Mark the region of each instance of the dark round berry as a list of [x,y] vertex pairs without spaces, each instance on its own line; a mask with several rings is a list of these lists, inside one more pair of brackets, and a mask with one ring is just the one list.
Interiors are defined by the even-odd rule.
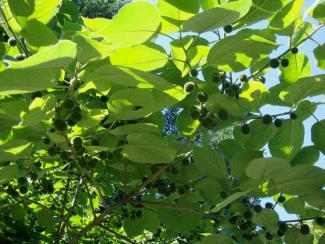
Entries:
[[245,82],[249,79],[248,78],[246,74],[241,74],[239,77],[239,78],[241,82]]
[[65,131],[67,128],[67,123],[62,119],[58,118],[54,120],[53,124],[55,128],[59,131]]
[[226,76],[225,72],[221,71],[217,71],[213,73],[212,76],[212,82],[217,83],[218,83],[225,80]]
[[22,61],[26,59],[26,55],[24,54],[17,54],[15,58],[16,58],[17,61]]
[[316,223],[321,226],[323,226],[325,222],[325,219],[322,217],[317,217],[316,219]]
[[26,185],[28,182],[26,177],[21,177],[19,178],[18,179],[18,184],[21,185]]
[[286,200],[287,199],[283,196],[279,196],[278,198],[278,202],[281,203],[285,202]]
[[280,221],[278,225],[278,230],[283,233],[284,233],[288,230],[288,226],[286,222],[284,222]]
[[248,229],[248,226],[246,222],[242,222],[244,223],[239,224],[239,226],[238,226],[240,230],[244,231]]
[[60,154],[61,159],[64,160],[68,160],[70,156],[70,154],[68,152],[64,151]]
[[142,216],[142,211],[141,210],[137,210],[135,214],[137,216],[135,217],[141,218]]
[[280,63],[278,59],[271,59],[269,65],[270,63],[270,67],[274,69],[279,67]]
[[273,235],[269,232],[266,232],[265,237],[267,240],[272,240],[273,239]]
[[38,97],[42,97],[42,92],[40,91],[35,91],[37,92],[32,92],[31,97],[33,99],[37,98]]
[[234,225],[235,224],[236,224],[238,220],[238,216],[236,215],[232,216],[229,220],[229,223]]
[[251,211],[248,210],[244,212],[243,217],[247,220],[251,219],[253,215]]
[[272,209],[273,208],[273,204],[271,202],[267,202],[265,205],[265,208]]
[[193,77],[197,77],[198,75],[198,71],[196,69],[192,69],[190,72],[190,75]]
[[250,126],[247,124],[243,124],[241,128],[242,133],[245,134],[249,134],[250,132]]
[[227,120],[229,116],[227,111],[223,109],[220,109],[218,113],[219,118],[222,120]]
[[199,120],[202,121],[202,120],[206,115],[207,117],[208,111],[205,107],[204,107],[202,107],[200,111],[200,113]]
[[296,120],[298,116],[297,115],[295,112],[291,112],[290,115],[290,119],[292,120]]
[[230,87],[231,85],[231,83],[227,81],[223,83],[224,89],[226,89]]
[[298,49],[297,47],[293,47],[291,50],[292,55],[293,54],[297,54],[299,50]]
[[195,120],[199,119],[200,115],[200,111],[197,107],[193,106],[194,107],[191,107],[190,111],[190,115],[193,120]]
[[53,156],[57,154],[58,152],[56,147],[52,147],[48,148],[48,154],[51,156]]
[[50,139],[48,137],[44,137],[43,139],[43,143],[47,145],[50,144]]
[[84,151],[84,146],[83,148],[82,144],[73,144],[73,147],[76,152],[81,153]]
[[82,145],[83,143],[83,141],[81,137],[75,137],[73,140],[73,144],[77,144]]
[[263,124],[268,125],[272,123],[272,116],[268,114],[267,114],[263,116],[262,119]]
[[264,76],[260,76],[256,78],[258,79],[257,80],[264,84],[266,81],[265,77]]
[[233,29],[232,26],[233,25],[227,25],[223,27],[224,32],[229,33],[231,33]]
[[71,120],[75,122],[78,122],[82,120],[82,116],[81,112],[77,111],[76,111],[72,112],[72,113],[70,117]]
[[256,213],[261,213],[262,212],[262,208],[261,205],[255,205],[253,208]]
[[201,122],[202,126],[207,129],[211,129],[215,127],[216,125],[216,121],[213,117],[209,116],[207,116],[203,118]]
[[193,91],[195,87],[195,83],[193,82],[188,82],[184,84],[184,90],[187,92],[192,92]]
[[94,137],[91,141],[91,145],[95,146],[99,146],[99,140],[95,138]]
[[228,194],[226,192],[223,191],[220,193],[220,197],[224,199],[227,198]]
[[38,178],[38,174],[33,172],[30,174],[30,177],[32,181],[36,181]]
[[277,232],[277,236],[282,237],[283,237],[285,233],[284,233],[279,230]]
[[108,153],[105,151],[100,151],[98,155],[100,159],[105,160],[109,159],[108,158]]
[[26,194],[28,191],[28,187],[26,185],[23,185],[19,186],[19,192],[22,194]]
[[198,93],[198,97],[197,98],[199,102],[203,103],[207,101],[209,96],[207,92],[203,91]]
[[13,38],[9,38],[7,44],[8,42],[8,46],[9,44],[12,48],[13,47],[17,45],[17,40],[16,39],[12,37]]
[[281,59],[281,66],[284,67],[288,67],[289,65],[289,60],[287,59]]
[[249,233],[244,233],[243,236],[244,239],[248,240],[252,240],[253,239],[253,235]]
[[275,119],[274,122],[275,127],[279,127],[278,128],[282,126],[282,120],[280,119]]
[[310,229],[308,225],[304,224],[302,224],[300,228],[300,232],[304,235],[306,235],[310,233]]
[[109,99],[108,96],[104,95],[103,94],[100,98],[101,101],[104,102],[108,102]]
[[64,100],[62,105],[63,107],[64,108],[68,110],[72,110],[74,109],[76,105],[73,99],[69,98],[68,98]]
[[73,126],[76,125],[76,122],[72,120],[69,118],[67,123],[68,123],[69,126]]
[[171,172],[173,174],[178,174],[178,170],[177,167],[172,167]]
[[99,162],[98,159],[94,158],[92,158],[89,160],[88,161],[87,165],[88,167],[93,169],[94,168],[98,165]]
[[190,165],[191,162],[189,158],[184,158],[182,159],[182,163],[185,167],[186,166]]
[[8,195],[15,197],[19,195],[19,193],[11,186],[9,186],[6,191]]

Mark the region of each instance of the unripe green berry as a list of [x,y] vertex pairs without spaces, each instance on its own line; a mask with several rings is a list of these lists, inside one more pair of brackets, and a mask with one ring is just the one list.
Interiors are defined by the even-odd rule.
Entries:
[[53,124],[55,128],[59,131],[65,131],[67,128],[67,123],[63,120],[59,118],[58,118],[54,120]]
[[51,156],[55,156],[58,152],[56,148],[57,147],[52,147],[48,148],[48,154]]

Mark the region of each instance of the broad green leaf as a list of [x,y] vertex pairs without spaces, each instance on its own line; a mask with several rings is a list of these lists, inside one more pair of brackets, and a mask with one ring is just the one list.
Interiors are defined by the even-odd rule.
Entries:
[[28,43],[28,46],[33,49],[38,49],[41,47],[49,46],[57,42],[57,38],[53,31],[52,30],[44,24],[34,19],[32,19],[27,22],[21,33],[22,35]]
[[214,235],[206,236],[203,238],[201,243],[204,244],[214,244],[218,243],[229,244],[233,244],[236,242],[231,238],[229,237],[224,234],[212,234]]
[[29,156],[30,150],[30,144],[28,141],[24,140],[20,140],[16,139],[18,140],[11,140],[4,144],[0,145],[0,162],[5,162],[19,159],[24,158],[27,156]]
[[303,235],[299,232],[301,231],[295,227],[291,227],[293,228],[289,228],[285,235],[285,243],[303,244],[313,244],[313,239],[314,239],[313,235],[309,234],[305,235]]
[[305,205],[304,199],[303,199],[299,197],[294,197],[296,198],[292,198],[284,202],[283,205],[287,213],[303,215],[305,211],[304,209]]
[[312,116],[312,114],[316,111],[317,107],[317,103],[311,102],[308,100],[304,100],[300,102],[299,103],[295,112],[296,113],[298,117],[297,119],[301,121],[303,121],[307,119]]
[[13,15],[22,26],[24,26],[28,20],[36,19],[38,21],[42,23],[47,24],[57,13],[61,5],[62,0],[29,0],[25,1],[21,0],[8,0],[9,5],[11,11]]
[[62,41],[57,44],[44,49],[38,53],[23,61],[19,62],[12,62],[9,68],[2,71],[0,71],[0,95],[11,94],[16,94],[27,93],[35,91],[44,90],[55,86],[55,82],[59,77],[59,72],[61,68],[70,64],[74,59],[76,55],[76,45],[69,41]]
[[199,4],[199,0],[193,0],[189,2],[190,1],[184,0],[158,0],[158,6],[162,20],[161,32],[167,34],[180,30],[181,26],[183,22],[199,12],[200,5]]
[[280,157],[289,160],[293,158],[299,151],[304,141],[304,126],[301,121],[297,120],[284,120],[282,126],[277,129],[277,132],[273,138],[269,142],[268,146],[272,156],[276,157]]
[[95,18],[91,19],[91,18],[82,17],[83,22],[85,26],[93,32],[100,32],[100,31],[108,26],[110,22],[110,20],[105,18]]
[[110,41],[114,43],[118,43],[124,46],[131,46],[143,43],[153,37],[157,30],[159,26],[161,21],[159,13],[157,9],[150,3],[142,1],[136,1],[138,2],[133,2],[124,6],[112,20],[100,33]]
[[232,71],[236,72],[244,70],[250,66],[253,62],[255,60],[267,55],[273,51],[277,46],[277,44],[270,40],[265,34],[267,32],[259,31],[245,30],[235,35],[227,37],[217,42],[211,49],[208,56],[207,61],[209,65],[216,65],[220,69],[228,72]]
[[317,75],[315,76],[307,77],[299,79],[297,82],[291,85],[284,89],[283,90],[280,94],[280,98],[292,104],[296,104],[299,101],[307,97],[319,95],[323,93],[325,89],[325,75]]
[[200,0],[200,3],[203,10],[207,10],[218,6],[219,5],[227,1],[225,0]]
[[168,90],[163,92],[158,90],[152,89],[145,89],[133,88],[131,89],[122,89],[116,92],[111,96],[108,104],[108,108],[115,119],[124,120],[129,120],[142,118],[147,116],[162,109],[173,105],[182,100],[184,96],[181,89],[174,89]]
[[311,131],[311,137],[312,141],[319,150],[324,154],[325,154],[325,120],[322,120],[317,122],[312,126]]
[[213,177],[211,178],[223,179],[226,177],[227,173],[227,169],[225,161],[222,157],[221,154],[214,150],[210,148],[204,147],[195,147],[193,153],[194,160],[197,165],[198,165],[199,169],[203,172],[208,176]]
[[211,205],[215,205],[217,202],[221,200],[220,197],[220,193],[222,192],[222,188],[218,181],[211,179],[208,178],[201,181],[196,186],[201,195],[206,202]]
[[264,226],[266,229],[272,233],[274,233],[277,231],[278,227],[279,216],[278,215],[275,211],[270,209],[264,208],[261,213],[254,213],[253,216],[252,221],[258,225],[260,226]]
[[138,235],[143,233],[144,229],[144,222],[142,219],[138,218],[133,219],[129,218],[125,218],[123,222],[123,227],[128,236],[131,237]]
[[295,46],[301,41],[305,38],[308,37],[308,32],[309,34],[313,27],[312,23],[306,22],[302,20],[301,23],[296,25],[295,28],[294,33],[292,37],[291,44],[291,46]]
[[296,82],[301,78],[305,77],[309,77],[311,74],[311,65],[308,59],[304,54],[300,53],[294,55],[292,54],[286,56],[286,57],[289,61],[289,66],[287,67],[280,67],[281,74],[280,77],[280,81],[285,83],[289,83],[291,84]]
[[319,68],[324,70],[325,68],[325,44],[324,44],[320,46],[319,46],[314,49],[313,53],[317,61],[317,65]]
[[159,128],[158,126],[150,123],[138,123],[136,124],[131,124],[120,126],[116,128],[109,131],[110,134],[115,135],[126,135],[132,133],[151,133],[158,134],[160,133]]
[[176,155],[176,151],[168,146],[167,144],[158,137],[148,133],[132,133],[127,136],[128,145],[123,146],[123,152],[124,156],[130,160],[138,163],[155,164],[165,164],[169,163],[174,159]]
[[111,64],[119,66],[123,66],[141,70],[146,71],[150,71],[164,67],[167,62],[168,62],[169,58],[162,47],[152,43],[130,47],[121,48],[116,51],[110,58]]
[[77,58],[80,62],[84,63],[87,62],[101,59],[105,58],[109,56],[115,51],[119,48],[119,45],[113,44],[104,44],[99,42],[84,35],[75,35],[71,40],[77,44]]
[[148,211],[143,211],[143,217],[144,225],[145,229],[153,233],[155,233],[159,228],[161,223],[159,218],[157,214],[153,211],[147,210]]
[[223,201],[218,204],[217,205],[216,207],[211,210],[211,212],[219,212],[219,211],[227,206],[238,199],[248,194],[249,191],[244,191],[246,192],[237,192],[233,194],[228,197]]
[[254,81],[249,81],[243,85],[242,90],[240,94],[240,98],[242,98],[246,100],[250,103],[252,110],[252,111],[256,111],[265,104],[267,95],[268,95],[268,91],[264,84],[260,82]]
[[319,159],[320,154],[318,148],[314,145],[310,146],[307,146],[302,148],[290,162],[290,165],[293,166],[297,165],[304,164],[312,165],[318,161]]
[[234,154],[239,153],[237,152],[242,152],[244,151],[244,147],[235,140],[233,139],[224,139],[218,143],[218,147],[223,154],[226,159],[226,160],[230,160]]
[[236,20],[244,16],[249,10],[252,4],[251,0],[238,0],[240,1],[231,2],[222,4],[215,8],[209,9],[195,16],[184,22],[183,29],[187,31],[191,31],[201,33],[208,31],[214,30],[232,23]]
[[263,182],[263,181],[276,178],[279,173],[280,172],[287,169],[291,169],[290,164],[286,161],[280,158],[277,158],[274,157],[270,158],[261,158],[253,159],[249,164],[246,169],[246,172],[247,176],[253,179],[256,179]]
[[274,137],[277,132],[277,128],[272,124],[268,125],[265,125],[260,119],[256,119],[258,120],[255,120],[249,124],[250,128],[250,132],[246,141],[243,146],[248,150],[256,150],[260,149],[264,146]]
[[281,172],[280,170],[274,180],[274,184],[276,188],[277,192],[287,193],[293,195],[300,195],[309,194],[321,189],[324,186],[325,170],[314,166],[308,165],[298,165],[288,169],[283,169]]
[[325,21],[325,2],[322,1],[322,2],[317,5],[312,11],[311,16],[315,19],[321,23],[324,23]]
[[47,95],[45,96],[40,98],[38,97],[35,99],[33,101],[29,106],[27,112],[22,112],[21,115],[22,122],[20,123],[24,126],[34,126],[40,123],[45,120],[47,120],[53,117],[54,115],[54,109],[57,102],[57,99],[52,95]]
[[276,31],[284,29],[291,25],[299,16],[304,2],[303,0],[296,0],[288,3],[271,19],[269,27],[274,30]]
[[21,205],[16,205],[12,207],[11,212],[11,216],[13,220],[18,221],[22,221],[24,219],[26,212],[23,206]]
[[239,152],[237,153],[231,158],[230,163],[231,172],[232,176],[237,177],[241,177],[246,176],[245,172],[246,168],[251,161],[256,158],[262,158],[263,156],[263,152],[259,151],[248,151],[244,152]]
[[177,117],[176,124],[179,131],[182,135],[187,136],[191,135],[196,131],[200,124],[199,120],[193,120],[190,116],[190,109],[184,109]]
[[325,205],[325,200],[324,202],[325,196],[325,190],[321,189],[322,190],[316,191],[311,194],[304,195],[304,199],[307,203],[308,204],[319,209],[324,209]]

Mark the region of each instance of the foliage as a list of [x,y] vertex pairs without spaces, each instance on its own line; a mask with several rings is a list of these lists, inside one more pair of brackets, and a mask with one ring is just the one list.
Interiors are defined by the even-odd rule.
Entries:
[[[311,75],[311,60],[298,49],[303,43],[314,41],[312,37],[324,25],[324,1],[309,11],[313,24],[300,17],[304,1],[261,1],[252,0],[225,1],[195,0],[189,1],[159,0],[156,5],[143,1],[135,1],[124,6],[113,19],[80,17],[76,6],[65,0],[32,0],[28,1],[2,0],[0,15],[2,21],[0,50],[2,58],[0,62],[0,239],[7,243],[63,243],[67,242],[134,243],[311,243],[324,240],[324,185],[325,171],[314,164],[325,151],[325,118],[318,118],[311,130],[312,144],[303,147],[305,135],[304,120],[312,116],[316,108],[324,104],[325,75]],[[319,68],[324,69],[323,43],[312,52]],[[273,69],[281,70],[278,84],[265,79],[265,75]],[[283,219],[277,212],[276,206],[282,207],[289,213],[297,215],[297,219]],[[283,36],[291,40],[283,52],[276,36]],[[159,36],[170,39],[168,51],[159,44]],[[164,116],[171,112],[170,119],[177,129],[165,125]],[[265,29],[254,29],[256,22],[268,23]],[[261,207],[260,200],[268,197],[274,199]],[[262,113],[266,108],[276,112],[280,105],[283,109],[278,112]],[[274,58],[273,51],[281,53]]]

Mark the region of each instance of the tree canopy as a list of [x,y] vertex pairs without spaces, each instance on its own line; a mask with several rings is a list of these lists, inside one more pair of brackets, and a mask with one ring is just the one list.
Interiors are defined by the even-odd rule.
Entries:
[[[315,116],[314,111],[325,104],[325,74],[312,74],[311,64],[316,63],[318,70],[325,70],[324,45],[312,37],[325,25],[325,2],[321,1],[305,10],[303,0],[276,0],[268,1],[246,0],[229,1],[193,0],[158,0],[156,4],[146,1],[135,1],[127,4],[110,20],[108,16],[93,18],[81,16],[76,5],[67,0],[1,0],[0,72],[0,239],[5,243],[204,243],[284,243],[307,244],[324,242],[325,170],[315,165],[321,154],[325,154],[325,118]],[[301,51],[301,45],[308,42],[317,44],[312,56]],[[272,81],[265,77],[278,69],[279,81]],[[307,131],[303,122],[310,118],[315,118],[311,130]],[[311,134],[311,144],[304,145],[306,134]],[[171,120],[165,121],[167,111],[174,111]],[[279,210],[295,216],[291,219],[282,216]],[[289,40],[285,46],[279,41],[279,37]],[[166,128],[167,123],[174,124],[176,128]],[[227,136],[219,136],[225,131]]]

